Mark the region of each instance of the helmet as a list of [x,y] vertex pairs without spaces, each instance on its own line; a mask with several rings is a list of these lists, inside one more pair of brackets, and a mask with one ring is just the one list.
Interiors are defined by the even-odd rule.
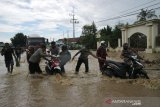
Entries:
[[62,47],[62,51],[68,50],[68,49],[67,45],[63,45]]
[[105,46],[105,41],[101,41],[100,44],[101,46]]
[[5,43],[5,46],[9,46],[9,43]]
[[56,45],[56,42],[52,41],[51,44],[52,45]]
[[104,44],[105,42],[106,41],[101,41],[100,44]]
[[32,46],[28,46],[28,50],[32,52],[34,52],[34,47]]
[[123,49],[126,50],[129,48],[128,43],[124,43],[123,45]]
[[46,45],[44,44],[40,44],[41,49],[42,48],[46,48]]

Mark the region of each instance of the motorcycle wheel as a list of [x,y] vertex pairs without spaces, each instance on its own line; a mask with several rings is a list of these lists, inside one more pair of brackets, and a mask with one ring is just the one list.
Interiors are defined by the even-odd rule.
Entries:
[[140,74],[144,77],[144,78],[149,79],[149,76],[148,76],[146,71],[145,70],[141,70]]
[[58,74],[58,72],[61,76],[62,74],[62,73],[60,69],[54,69],[54,74]]
[[48,67],[46,65],[45,70],[48,75],[53,75]]
[[113,76],[113,72],[112,69],[106,68],[108,69],[104,69],[102,72],[102,74],[107,76],[112,77]]
[[47,66],[45,68],[46,73],[48,74],[49,72],[49,70]]

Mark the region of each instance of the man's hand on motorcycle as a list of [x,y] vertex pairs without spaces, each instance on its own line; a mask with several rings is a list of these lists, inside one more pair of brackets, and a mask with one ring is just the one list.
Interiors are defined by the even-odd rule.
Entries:
[[55,55],[51,55],[52,58],[57,57]]
[[59,58],[60,56],[59,55],[55,56],[56,55],[51,55],[52,58]]

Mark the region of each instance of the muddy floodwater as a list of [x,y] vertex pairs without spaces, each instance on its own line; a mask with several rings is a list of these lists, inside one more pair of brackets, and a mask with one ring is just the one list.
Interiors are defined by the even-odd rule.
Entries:
[[[21,67],[15,67],[12,75],[7,74],[7,71],[4,64],[4,60],[2,56],[0,56],[0,107],[105,107],[109,106],[118,107],[126,107],[124,106],[130,107],[130,105],[134,106],[155,107],[160,107],[160,70],[146,70],[151,78],[150,80],[139,79],[135,80],[123,80],[116,78],[110,78],[102,75],[99,71],[97,60],[90,56],[89,59],[89,66],[90,72],[87,74],[85,74],[84,69],[84,65],[81,66],[80,71],[78,75],[74,74],[74,71],[78,57],[75,58],[75,60],[68,62],[65,67],[66,71],[66,75],[62,78],[58,78],[54,76],[50,76],[44,75],[40,77],[34,78],[30,77],[28,73],[28,66],[27,62],[25,58],[25,54],[22,54]],[[137,100],[142,101],[136,105],[132,104],[128,102],[119,102],[117,105],[114,101],[115,99],[124,101],[124,99]],[[41,67],[44,72],[45,61],[41,61]],[[77,51],[73,51],[72,55]],[[108,101],[111,100],[111,102]]]

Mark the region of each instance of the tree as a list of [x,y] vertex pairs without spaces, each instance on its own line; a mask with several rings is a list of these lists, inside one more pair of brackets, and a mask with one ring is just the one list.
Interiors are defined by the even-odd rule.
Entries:
[[14,37],[10,39],[13,45],[13,46],[17,47],[18,46],[22,46],[20,47],[26,46],[26,44],[27,36],[26,36],[22,33],[17,33]]
[[97,30],[95,23],[93,22],[91,26],[92,26],[92,32],[91,39],[92,37],[91,44],[92,48],[95,49],[97,48],[97,42],[96,38]]
[[100,30],[100,36],[101,34],[100,40],[104,40],[107,44],[109,41],[112,48],[116,48],[118,45],[118,38],[122,39],[121,38],[121,32],[120,28],[122,25],[123,24],[120,25],[119,23],[118,26],[117,24],[113,30],[111,29],[113,28],[107,25],[106,29],[104,26],[104,28]]
[[84,45],[89,45],[90,48],[95,49],[96,49],[96,43],[97,43],[96,39],[96,35],[97,29],[95,24],[93,21],[92,25],[84,25],[82,29],[81,43]]
[[157,19],[157,15],[155,15],[155,10],[151,9],[152,10],[149,10],[145,9],[147,10],[141,9],[141,11],[137,16],[138,21],[147,21],[145,20],[150,19],[156,17]]
[[122,34],[121,36],[121,31],[119,27],[117,26],[119,25],[116,25],[112,32],[112,35],[110,39],[110,44],[112,48],[116,48],[118,45],[118,39],[121,39]]
[[83,45],[87,45],[89,43],[90,37],[92,31],[92,27],[89,25],[84,25],[82,29],[82,35],[80,39],[80,40]]
[[107,25],[107,28],[104,27],[101,31],[100,34],[101,35],[100,40],[104,40],[106,42],[110,41],[110,40],[112,33],[112,28],[111,27]]

